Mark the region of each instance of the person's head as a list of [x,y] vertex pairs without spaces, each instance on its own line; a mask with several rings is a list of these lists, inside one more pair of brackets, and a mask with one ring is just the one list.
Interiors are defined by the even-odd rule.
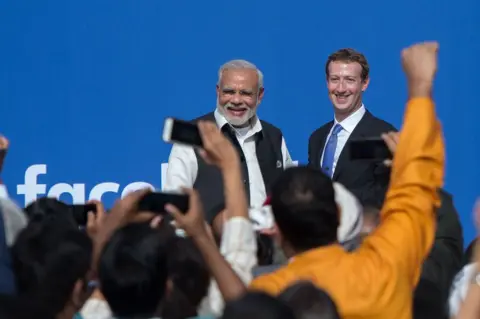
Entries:
[[218,82],[216,87],[217,95],[217,108],[220,113],[224,115],[227,120],[231,125],[239,127],[248,125],[250,119],[256,114],[257,108],[263,98],[264,93],[263,80],[263,73],[253,64],[244,60],[233,60],[226,63],[219,69],[218,76]]
[[221,319],[242,319],[246,318],[251,319],[294,319],[295,317],[291,308],[285,303],[279,299],[264,293],[258,292],[251,292],[244,295],[238,299],[230,302],[227,302]]
[[85,233],[73,228],[65,227],[64,223],[57,220],[58,219],[47,219],[31,221],[19,234],[12,248],[12,263],[15,274],[17,288],[19,295],[42,305],[59,318],[70,317],[81,308],[89,294],[88,283],[93,247],[91,240]]
[[115,317],[135,317],[139,316],[154,317],[157,313],[165,295],[168,276],[167,246],[172,237],[159,229],[152,229],[149,224],[139,223],[132,223],[116,231],[104,248],[100,258],[98,273],[101,290],[107,301]]
[[325,68],[328,92],[329,92],[329,97],[332,102],[337,120],[341,121],[360,107],[362,103],[362,95],[369,85],[369,65],[364,55],[353,49],[348,48],[341,49],[333,53],[328,57]]
[[284,290],[279,296],[279,298],[287,303],[293,310],[297,319],[339,319],[340,316],[334,302],[328,294],[324,290],[320,289],[310,282],[306,281],[302,281],[292,285]]
[[304,166],[300,166],[286,169],[273,185],[271,195],[271,203],[272,210],[278,230],[278,238],[283,249],[288,257],[301,252],[337,242],[337,231],[340,221],[338,206],[335,201],[335,193],[331,179],[319,170]]
[[42,197],[29,204],[24,210],[27,216],[29,221],[41,220],[50,219],[55,219],[65,224],[65,227],[73,227],[78,228],[78,225],[75,220],[71,211],[70,207],[65,203],[61,201],[54,198]]
[[167,283],[168,291],[162,308],[161,317],[171,319],[180,319],[197,316],[197,310],[201,302],[207,294],[210,282],[210,275],[202,256],[200,252],[190,238],[174,237],[168,247],[168,285]]
[[39,318],[46,319],[54,319],[57,317],[50,313],[43,308],[41,304],[38,304],[26,298],[16,296],[8,295],[0,295],[0,319],[35,319]]

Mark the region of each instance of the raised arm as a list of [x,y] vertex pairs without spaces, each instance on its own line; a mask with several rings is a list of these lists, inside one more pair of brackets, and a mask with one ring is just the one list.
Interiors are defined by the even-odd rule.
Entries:
[[372,272],[379,273],[385,266],[395,271],[382,271],[389,274],[391,283],[395,285],[396,279],[390,276],[407,276],[412,289],[417,283],[421,266],[431,247],[434,239],[436,217],[435,212],[440,203],[437,190],[443,185],[444,163],[444,148],[441,129],[436,116],[432,93],[432,85],[437,65],[437,43],[425,43],[410,47],[402,52],[402,60],[408,83],[409,99],[406,108],[403,125],[393,163],[389,187],[381,214],[381,224],[375,232],[367,238],[358,252],[360,256],[368,256],[367,261]]

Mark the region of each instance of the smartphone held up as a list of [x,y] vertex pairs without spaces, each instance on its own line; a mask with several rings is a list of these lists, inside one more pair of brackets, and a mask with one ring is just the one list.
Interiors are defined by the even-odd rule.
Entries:
[[203,147],[203,144],[199,129],[197,125],[193,123],[169,117],[165,119],[163,131],[163,140],[168,143],[176,143],[200,148]]

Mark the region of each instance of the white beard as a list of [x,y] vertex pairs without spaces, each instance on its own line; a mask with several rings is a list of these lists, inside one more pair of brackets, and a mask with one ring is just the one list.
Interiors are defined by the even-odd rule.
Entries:
[[240,117],[233,117],[225,110],[229,107],[232,107],[233,105],[229,103],[228,103],[224,105],[223,106],[219,104],[218,97],[217,100],[217,108],[220,113],[221,114],[225,117],[229,124],[233,126],[243,126],[249,122],[256,114],[256,110],[258,105],[258,102],[255,108],[251,108],[247,107],[247,112],[246,110],[245,114]]

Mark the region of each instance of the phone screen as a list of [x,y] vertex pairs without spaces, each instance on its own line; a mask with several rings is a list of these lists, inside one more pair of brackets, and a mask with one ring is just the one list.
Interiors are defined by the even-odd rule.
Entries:
[[383,139],[379,138],[370,138],[366,139],[351,140],[349,143],[350,159],[355,160],[384,160],[392,158],[392,154],[385,143]]
[[192,123],[180,120],[175,119],[174,118],[170,137],[171,141],[194,146],[202,147],[203,145],[202,139],[197,125]]
[[160,192],[153,192],[145,195],[140,201],[138,207],[138,211],[147,211],[152,212],[158,214],[166,214],[165,209],[165,204],[171,204],[177,207],[182,213],[186,213],[189,208],[189,196],[185,194],[166,193]]

